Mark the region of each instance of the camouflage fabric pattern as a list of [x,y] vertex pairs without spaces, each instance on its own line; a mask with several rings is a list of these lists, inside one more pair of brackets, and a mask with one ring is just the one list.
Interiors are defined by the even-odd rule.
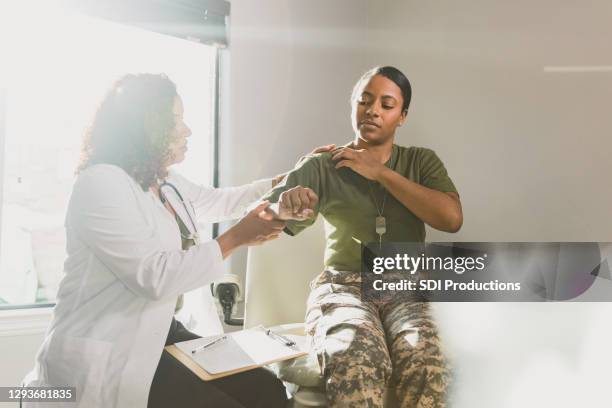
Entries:
[[321,373],[325,379],[326,393],[329,407],[383,407],[385,386],[394,394],[398,406],[404,408],[446,408],[446,396],[451,377],[449,365],[441,351],[441,345],[428,303],[422,300],[384,300],[380,302],[361,301],[360,273],[326,270],[312,281],[306,316],[306,329],[318,358]]

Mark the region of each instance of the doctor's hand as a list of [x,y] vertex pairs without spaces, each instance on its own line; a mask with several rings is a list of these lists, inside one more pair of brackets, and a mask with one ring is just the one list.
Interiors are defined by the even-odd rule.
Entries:
[[296,220],[300,221],[314,217],[314,209],[318,202],[318,197],[314,191],[307,187],[297,186],[282,193],[279,198],[279,211],[278,218],[281,220]]
[[246,245],[258,245],[270,240],[277,238],[284,228],[286,223],[274,218],[266,209],[271,204],[267,201],[264,201],[246,215],[237,223],[226,232],[217,238],[224,259],[232,253],[236,248]]
[[336,145],[334,144],[327,144],[329,145],[320,146],[314,149],[310,154],[314,154],[332,151],[332,150],[336,148]]
[[[314,154],[327,152],[331,151],[336,148],[336,144],[327,144],[329,145],[320,146],[316,148],[308,154],[310,155]],[[272,183],[272,187],[274,187],[278,184],[282,182],[286,175],[286,173],[283,173],[273,178]],[[300,159],[300,161],[304,159],[307,156],[305,156]]]

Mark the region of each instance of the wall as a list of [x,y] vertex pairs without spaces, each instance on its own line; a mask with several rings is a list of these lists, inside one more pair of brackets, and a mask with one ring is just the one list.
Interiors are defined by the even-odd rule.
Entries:
[[[227,120],[222,130],[220,163],[221,185],[235,185],[278,174],[291,169],[299,157],[317,146],[330,143],[341,143],[351,139],[349,95],[353,84],[368,65],[365,52],[361,45],[366,41],[366,0],[323,1],[271,0],[260,1],[232,0],[230,46],[229,99],[223,102]],[[234,273],[244,277],[246,249],[235,253],[229,262],[229,268]]]
[[[609,1],[578,2],[543,0],[536,2],[519,1],[510,2],[477,0],[428,2],[382,0],[368,3],[368,57],[377,64],[392,64],[403,70],[413,83],[414,97],[408,120],[399,137],[399,143],[427,146],[437,150],[461,192],[465,218],[463,229],[456,236],[430,231],[427,240],[498,241],[612,241],[612,191],[609,187],[612,170],[612,123],[609,118],[612,77],[610,56],[612,5]],[[612,340],[609,318],[612,309],[607,304],[435,304],[436,312],[448,354],[452,357],[456,375],[452,407],[541,407],[606,406],[609,396],[609,370],[612,354],[608,346]]]
[[[609,215],[612,189],[606,187],[612,170],[609,107],[612,84],[612,72],[548,72],[552,67],[610,65],[609,48],[612,32],[609,27],[612,5],[606,1],[590,1],[588,6],[569,1],[542,0],[534,3],[522,0],[512,2],[473,0],[463,2],[441,1],[435,2],[382,0],[368,3],[368,57],[378,64],[392,64],[402,69],[413,82],[414,97],[407,124],[398,138],[400,143],[429,146],[435,149],[444,160],[461,193],[465,216],[464,228],[454,239],[469,241],[612,241],[612,219]],[[431,233],[429,239],[449,239],[445,234]]]
[[[51,310],[47,308],[11,310],[0,311],[0,360],[2,367],[0,374],[0,386],[17,386],[28,372],[33,368],[34,360],[37,351],[43,340],[45,332],[51,317]],[[0,408],[18,406],[18,404],[0,402]]]

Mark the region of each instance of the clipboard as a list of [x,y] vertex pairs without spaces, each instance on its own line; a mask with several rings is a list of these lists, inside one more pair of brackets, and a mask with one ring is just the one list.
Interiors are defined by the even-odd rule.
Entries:
[[297,342],[296,346],[287,346],[273,337],[267,335],[263,326],[225,334],[228,338],[192,355],[191,350],[220,336],[214,336],[181,342],[165,347],[166,351],[188,368],[202,380],[209,381],[261,367],[270,364],[303,356],[307,354],[303,342],[298,341],[300,336],[286,336]]

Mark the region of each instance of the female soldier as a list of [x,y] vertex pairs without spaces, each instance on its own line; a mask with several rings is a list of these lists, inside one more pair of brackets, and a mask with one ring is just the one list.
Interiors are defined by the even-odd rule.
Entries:
[[[283,182],[263,198],[273,202],[280,201],[279,219],[288,220],[285,232],[294,235],[313,223],[317,213],[322,213],[326,223],[325,270],[313,281],[306,317],[306,325],[326,381],[326,392],[329,406],[382,407],[385,385],[393,389],[402,407],[444,407],[449,372],[441,351],[436,329],[427,303],[420,301],[403,301],[371,302],[362,300],[360,295],[361,243],[379,242],[425,241],[424,223],[442,231],[457,232],[462,224],[462,211],[458,194],[441,161],[432,150],[418,147],[402,147],[394,144],[395,130],[405,122],[411,95],[410,83],[400,71],[392,67],[378,67],[369,71],[357,82],[352,95],[352,122],[356,137],[351,143],[330,153],[312,155],[302,160]],[[315,216],[305,220],[303,215],[311,213]]]

